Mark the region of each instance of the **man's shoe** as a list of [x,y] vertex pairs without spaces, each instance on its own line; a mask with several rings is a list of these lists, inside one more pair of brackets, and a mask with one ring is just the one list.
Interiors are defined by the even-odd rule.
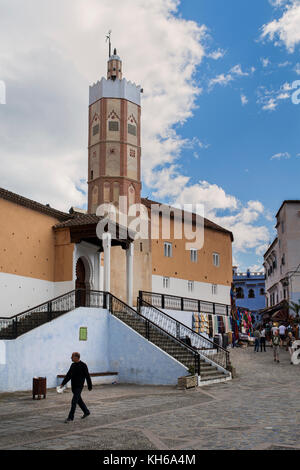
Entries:
[[64,421],[64,423],[68,423],[74,421],[72,419],[68,418]]
[[90,412],[86,413],[81,417],[81,419],[85,419],[86,418],[90,415]]

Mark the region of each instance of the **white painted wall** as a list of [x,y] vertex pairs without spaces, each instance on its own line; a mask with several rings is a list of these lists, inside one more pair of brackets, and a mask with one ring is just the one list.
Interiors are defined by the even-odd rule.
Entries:
[[194,281],[194,291],[189,293],[188,286],[188,280],[186,280],[175,278],[170,278],[170,288],[166,289],[163,288],[163,276],[153,275],[152,278],[152,292],[158,293],[162,293],[176,296],[197,299],[217,303],[221,303],[230,305],[230,286],[226,286],[218,284],[217,287],[217,295],[212,295],[212,284],[199,282]]
[[56,282],[56,283],[33,278],[4,273],[0,273],[0,297],[1,301],[0,306],[0,317],[10,317],[26,310],[32,308],[53,298],[70,291],[75,287],[73,281],[67,282]]

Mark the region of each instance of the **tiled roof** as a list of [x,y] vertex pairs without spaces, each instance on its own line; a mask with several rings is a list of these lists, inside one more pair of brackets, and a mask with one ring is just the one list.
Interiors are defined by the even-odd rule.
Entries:
[[77,214],[72,217],[71,217],[69,213],[69,219],[55,225],[54,228],[61,228],[78,226],[89,225],[98,224],[99,220],[100,221],[101,217],[98,216],[93,214],[83,214],[77,215]]
[[[79,214],[67,220],[55,225],[53,228],[56,229],[70,227],[70,228],[75,227],[83,227],[89,225],[94,225],[98,223],[103,217],[98,216],[94,214]],[[119,238],[127,239],[127,232],[129,238],[134,239],[135,232],[131,229],[128,229],[120,224],[116,223],[117,231],[119,234]]]
[[4,199],[27,208],[37,211],[46,215],[51,216],[60,220],[65,220],[70,218],[70,214],[54,209],[47,205],[45,205],[24,197],[12,192],[2,188],[0,188],[0,198]]
[[[223,232],[229,234],[231,237],[232,241],[234,240],[233,233],[230,231],[224,228],[205,218],[204,219],[204,227],[207,228],[217,231]],[[158,205],[162,204],[159,202],[144,198],[141,198],[141,203],[147,207],[150,208],[152,204],[160,204]],[[194,216],[197,214],[193,213]],[[171,207],[173,206],[168,206]]]

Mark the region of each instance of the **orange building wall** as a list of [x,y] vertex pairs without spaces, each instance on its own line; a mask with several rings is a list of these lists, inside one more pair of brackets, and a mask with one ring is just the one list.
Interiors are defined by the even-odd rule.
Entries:
[[73,246],[69,244],[65,234],[56,238],[52,227],[59,222],[57,218],[52,217],[0,198],[0,272],[33,278],[48,281],[65,281],[72,280],[72,266],[71,253],[73,253]]
[[70,238],[70,233],[69,228],[63,228],[55,231],[55,271],[54,278],[55,282],[72,281],[73,277],[73,260],[74,244],[71,243]]
[[[171,228],[170,233],[171,237],[167,240],[152,240],[152,274],[161,276],[172,277],[188,280],[230,286],[232,281],[232,244],[230,235],[225,233],[206,228],[204,230],[204,244],[202,249],[198,251],[198,258],[197,262],[192,262],[190,256],[190,251],[185,250],[185,244],[190,240],[182,239],[183,240],[174,239],[173,234],[174,223],[172,219],[170,225]],[[164,257],[164,242],[172,242],[172,258]],[[218,253],[220,256],[220,266],[216,268],[213,264],[213,253]]]

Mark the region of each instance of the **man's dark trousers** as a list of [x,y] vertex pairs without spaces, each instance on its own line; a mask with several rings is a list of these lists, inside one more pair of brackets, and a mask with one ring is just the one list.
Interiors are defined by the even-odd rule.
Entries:
[[81,388],[77,388],[73,390],[72,389],[73,395],[71,406],[71,409],[69,414],[68,419],[73,420],[77,404],[78,404],[84,414],[89,414],[89,411],[87,407],[83,401],[81,397],[81,394],[83,389]]

